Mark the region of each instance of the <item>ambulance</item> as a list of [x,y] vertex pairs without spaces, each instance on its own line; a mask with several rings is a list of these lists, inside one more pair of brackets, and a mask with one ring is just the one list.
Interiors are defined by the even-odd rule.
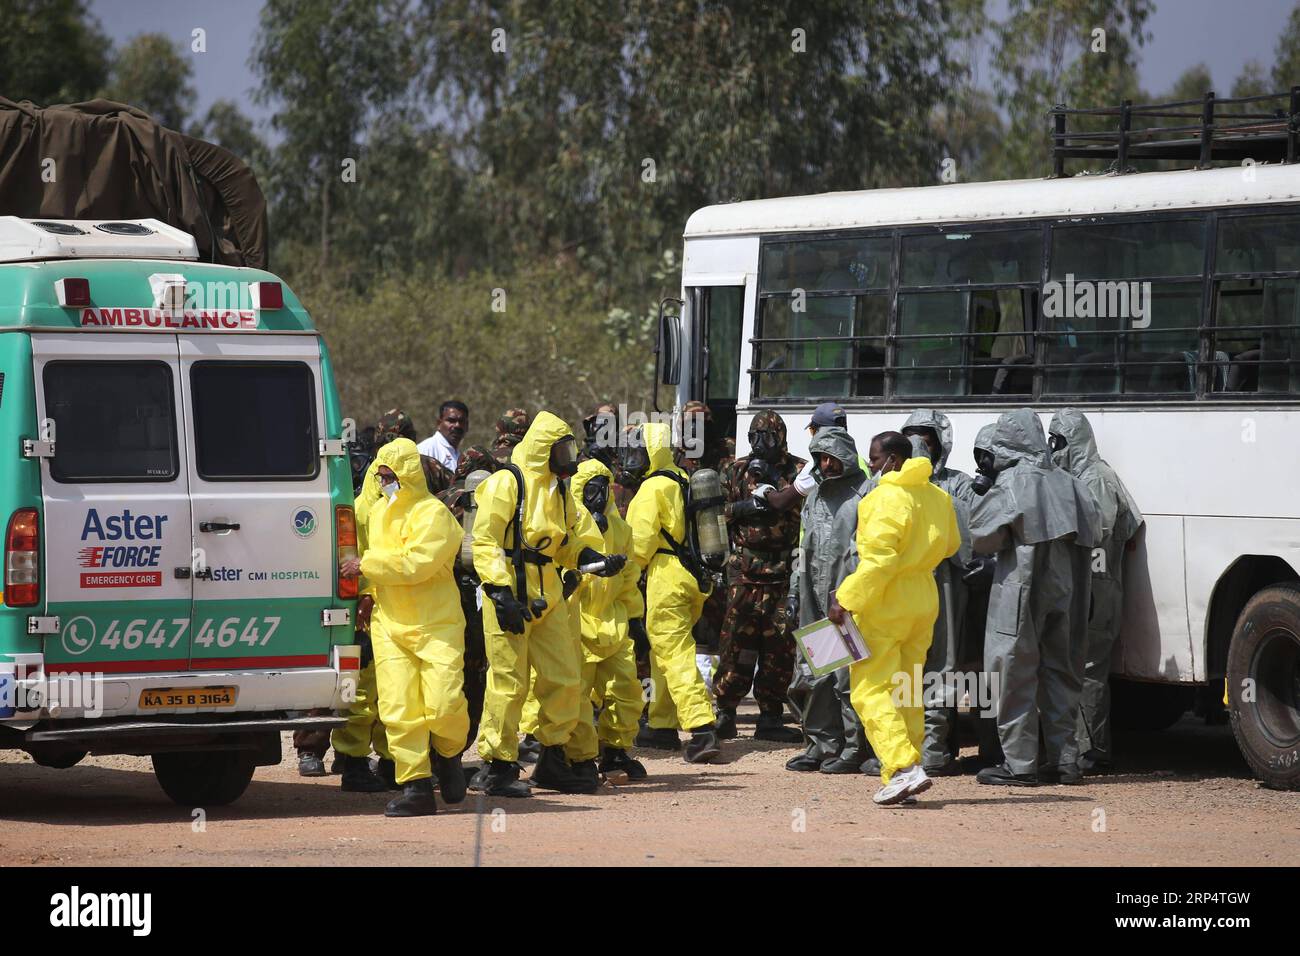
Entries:
[[352,627],[357,583],[339,577],[340,563],[357,552],[345,429],[327,349],[305,309],[283,282],[263,270],[203,263],[193,236],[157,220],[38,220],[1,216],[0,221],[0,521],[4,522],[3,589],[0,605],[0,748],[24,750],[41,766],[71,767],[88,754],[149,755],[161,789],[182,806],[201,807],[230,803],[246,790],[256,767],[280,763],[282,730],[337,727],[356,682],[360,655]]

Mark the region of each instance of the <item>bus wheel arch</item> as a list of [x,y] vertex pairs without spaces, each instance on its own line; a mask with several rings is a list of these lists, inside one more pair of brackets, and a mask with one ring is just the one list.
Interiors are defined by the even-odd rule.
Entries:
[[1300,585],[1289,583],[1266,587],[1250,599],[1240,615],[1233,635],[1227,661],[1227,687],[1230,724],[1241,752],[1257,778],[1272,789],[1300,790]]
[[1287,583],[1300,584],[1300,574],[1283,559],[1274,555],[1243,555],[1235,560],[1223,573],[1215,584],[1207,611],[1204,648],[1207,678],[1211,683],[1227,676],[1227,665],[1232,638],[1242,612],[1254,596],[1266,588]]

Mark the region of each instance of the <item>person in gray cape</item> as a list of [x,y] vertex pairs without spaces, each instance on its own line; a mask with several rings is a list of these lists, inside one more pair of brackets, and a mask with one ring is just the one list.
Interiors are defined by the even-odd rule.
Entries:
[[956,738],[956,684],[953,680],[966,604],[966,588],[962,579],[972,555],[969,532],[970,506],[978,498],[971,489],[971,478],[963,472],[946,467],[953,445],[953,429],[946,414],[922,407],[913,411],[900,430],[913,443],[913,457],[929,458],[933,469],[931,481],[950,495],[956,512],[961,539],[959,550],[935,569],[935,578],[939,596],[939,611],[925,665],[925,735],[921,753],[924,770],[928,776],[952,775],[961,771]]
[[[970,533],[975,552],[997,555],[985,637],[985,668],[998,678],[998,729],[1005,763],[979,771],[980,784],[1033,786],[1040,782],[1073,784],[1080,781],[1076,727],[1083,675],[1091,584],[1091,551],[1101,542],[1100,508],[1087,486],[1053,463],[1039,417],[1028,408],[1005,413],[998,420],[988,450],[977,451],[976,490],[985,492],[972,510]],[[1040,721],[1044,756],[1040,767]]]
[[1088,486],[1100,504],[1102,535],[1099,553],[1095,553],[1092,564],[1091,605],[1080,710],[1077,730],[1080,768],[1085,775],[1109,772],[1112,763],[1109,680],[1111,654],[1120,629],[1123,605],[1123,562],[1127,544],[1137,533],[1144,520],[1127,488],[1107,462],[1100,457],[1092,427],[1082,412],[1068,407],[1054,414],[1048,430],[1054,461]]
[[[810,442],[809,449],[818,482],[803,502],[800,556],[792,573],[785,610],[789,620],[803,627],[826,617],[830,594],[857,565],[856,531],[858,502],[876,486],[860,467],[855,442],[843,427],[822,427]],[[850,700],[849,671],[847,667],[817,678],[799,653],[788,698],[800,715],[807,748],[786,763],[787,770],[833,773],[856,773],[867,764],[875,763],[860,722]]]

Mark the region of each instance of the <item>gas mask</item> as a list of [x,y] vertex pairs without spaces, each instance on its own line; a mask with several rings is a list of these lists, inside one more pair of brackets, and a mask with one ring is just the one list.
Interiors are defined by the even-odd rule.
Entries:
[[618,457],[618,481],[624,485],[635,485],[644,479],[650,465],[648,450],[639,444],[631,444],[620,449]]
[[608,414],[600,414],[584,420],[585,444],[585,451],[588,456],[600,462],[613,471],[617,458],[617,418]]
[[977,472],[972,482],[972,490],[979,496],[985,495],[992,487],[996,480],[997,474],[995,470],[995,459],[992,452],[978,448],[974,455],[977,468]]
[[1067,447],[1068,443],[1065,437],[1056,433],[1050,433],[1048,437],[1048,444],[1053,453],[1057,453],[1063,450]]
[[752,455],[770,463],[777,463],[781,458],[783,453],[779,437],[774,431],[759,429],[750,432],[748,436]]
[[553,474],[562,479],[568,478],[575,474],[578,466],[576,442],[572,436],[566,436],[552,444],[549,459],[549,467]]
[[605,513],[609,498],[609,482],[603,475],[589,479],[584,487],[582,496],[584,505],[603,534],[608,530],[608,519]]

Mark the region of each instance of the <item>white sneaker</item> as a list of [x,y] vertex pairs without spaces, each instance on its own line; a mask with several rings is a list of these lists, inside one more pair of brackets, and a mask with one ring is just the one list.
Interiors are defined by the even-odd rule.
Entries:
[[897,772],[891,777],[890,781],[873,795],[873,803],[884,806],[896,804],[927,790],[932,786],[932,782],[918,763]]

